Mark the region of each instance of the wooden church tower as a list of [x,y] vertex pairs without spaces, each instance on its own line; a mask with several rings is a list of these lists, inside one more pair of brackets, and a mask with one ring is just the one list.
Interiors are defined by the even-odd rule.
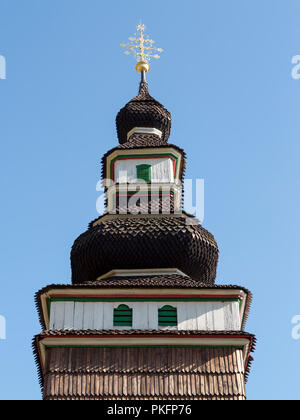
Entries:
[[90,224],[88,230],[75,240],[71,253],[72,285],[49,285],[37,293],[36,302],[43,331],[34,338],[34,348],[45,400],[240,400],[246,399],[245,384],[255,343],[254,336],[243,331],[251,302],[251,293],[243,287],[215,285],[218,256],[218,247],[213,235],[200,226],[195,218],[181,211],[182,196],[181,185],[185,168],[185,153],[180,147],[168,143],[171,127],[171,114],[156,100],[150,96],[145,76],[149,68],[148,60],[157,50],[152,41],[144,36],[144,25],[138,25],[136,38],[130,38],[129,51],[139,57],[137,69],[141,74],[139,92],[117,115],[116,121],[119,144],[105,154],[102,161],[106,192],[106,213]]

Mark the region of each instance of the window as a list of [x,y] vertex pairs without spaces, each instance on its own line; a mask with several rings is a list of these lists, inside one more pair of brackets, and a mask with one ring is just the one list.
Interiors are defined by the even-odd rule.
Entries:
[[158,322],[159,326],[177,326],[177,309],[169,305],[165,305],[165,306],[159,309],[158,312]]
[[139,180],[143,180],[148,183],[152,182],[151,181],[151,165],[145,164],[141,164],[136,166],[137,172],[137,179]]
[[113,324],[115,326],[132,326],[132,309],[127,306],[127,305],[122,304],[117,307],[119,308],[114,309]]

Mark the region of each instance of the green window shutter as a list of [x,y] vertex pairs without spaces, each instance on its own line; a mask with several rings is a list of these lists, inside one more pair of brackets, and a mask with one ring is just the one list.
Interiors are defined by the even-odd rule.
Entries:
[[117,307],[119,308],[114,309],[113,324],[115,326],[132,326],[132,309],[127,306],[127,305],[122,304]]
[[175,308],[169,305],[165,305],[165,306],[159,309],[158,312],[158,322],[159,326],[177,326],[177,308]]
[[137,172],[137,177],[138,181],[140,179],[146,181],[144,182],[150,183],[151,181],[151,165],[145,164],[141,164],[136,166]]

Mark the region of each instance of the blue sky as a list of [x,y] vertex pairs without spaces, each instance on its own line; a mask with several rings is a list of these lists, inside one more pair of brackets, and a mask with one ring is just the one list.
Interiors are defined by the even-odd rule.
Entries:
[[159,61],[153,63],[148,79],[151,93],[171,111],[173,120],[171,142],[185,148],[188,157],[187,178],[205,178],[205,227],[214,234],[219,244],[220,254],[217,282],[221,284],[237,284],[249,288],[255,296],[246,330],[257,335],[258,341],[255,357],[247,387],[249,399],[300,399],[300,341],[291,339],[292,317],[300,313],[299,261],[300,117],[299,113],[300,81],[291,77],[292,57],[300,53],[300,3],[296,0],[188,0],[140,1],[60,0],[0,0],[0,53],[7,61],[7,80],[0,80],[0,184],[1,188],[0,261],[0,313],[7,319],[7,339],[0,342],[0,399],[41,399],[30,339],[41,330],[33,302],[34,293],[46,284],[70,282],[69,254],[73,241],[97,215],[95,205],[98,194],[96,184],[100,176],[100,159],[105,152],[117,144],[114,119],[119,109],[137,93],[138,81],[133,59],[123,55],[119,44],[134,32],[135,25],[142,19],[150,34],[165,51]]

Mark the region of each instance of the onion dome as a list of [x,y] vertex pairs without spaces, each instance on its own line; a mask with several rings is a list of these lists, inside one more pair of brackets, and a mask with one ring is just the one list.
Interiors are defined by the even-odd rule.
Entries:
[[206,284],[214,284],[215,280],[218,258],[218,246],[213,236],[200,225],[188,224],[185,216],[175,217],[165,215],[161,217],[131,217],[116,217],[104,220],[97,224],[92,226],[75,241],[71,253],[72,279],[73,284],[95,281],[101,276],[112,270],[176,268],[193,279]]
[[151,96],[148,91],[148,84],[144,81],[140,82],[139,94],[135,97],[120,110],[116,118],[116,123],[118,138],[121,145],[129,141],[131,136],[135,134],[135,129],[147,128],[152,129],[152,132],[157,134],[161,139],[161,143],[167,143],[170,134],[171,126],[171,116],[168,110]]

